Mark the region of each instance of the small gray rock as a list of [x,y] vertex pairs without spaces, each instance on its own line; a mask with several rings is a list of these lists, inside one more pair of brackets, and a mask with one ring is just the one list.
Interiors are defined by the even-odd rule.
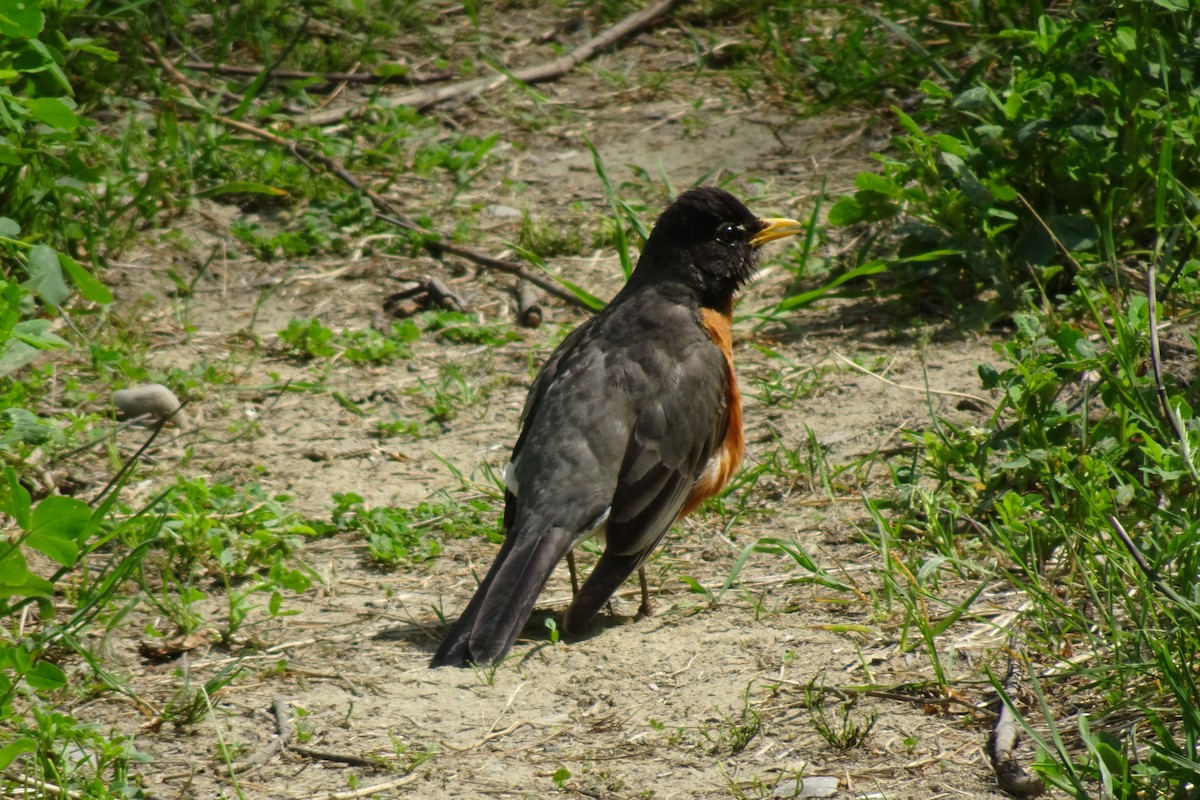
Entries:
[[491,205],[485,210],[493,217],[504,219],[511,218],[518,218],[522,216],[521,211],[512,207],[501,205]]

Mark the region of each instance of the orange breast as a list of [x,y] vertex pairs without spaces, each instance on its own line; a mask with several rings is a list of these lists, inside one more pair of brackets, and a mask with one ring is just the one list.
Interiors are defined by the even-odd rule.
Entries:
[[705,308],[701,310],[702,322],[708,335],[720,349],[725,358],[729,391],[728,423],[724,438],[711,458],[703,474],[691,491],[678,518],[685,516],[706,500],[722,490],[736,471],[744,452],[742,405],[732,358],[731,321],[732,304],[721,311]]

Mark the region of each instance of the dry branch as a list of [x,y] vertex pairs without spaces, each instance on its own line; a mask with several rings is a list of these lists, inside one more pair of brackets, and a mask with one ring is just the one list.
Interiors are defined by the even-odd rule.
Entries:
[[464,258],[478,265],[510,274],[535,285],[552,295],[569,304],[588,311],[593,310],[582,300],[553,281],[517,263],[491,257],[451,243],[443,239],[424,241],[424,248],[434,254],[446,253]]
[[388,792],[417,780],[418,775],[410,774],[401,778],[370,786],[362,787],[354,790],[339,792],[323,793],[312,796],[306,800],[356,800],[376,794]]
[[1157,277],[1155,265],[1151,263],[1147,270],[1148,323],[1149,329],[1151,362],[1157,395],[1165,417],[1179,444],[1181,455],[1194,480],[1200,482],[1200,472],[1197,468],[1189,444],[1189,440],[1182,420],[1172,405],[1164,383],[1158,330],[1156,285]]
[[[1036,775],[1030,775],[1020,763],[1015,754],[1015,750],[1020,740],[1020,733],[1010,706],[1002,697],[999,703],[999,712],[996,723],[988,740],[986,750],[1000,787],[1005,791],[1018,797],[1032,797],[1045,793],[1046,787]],[[1015,661],[1010,657],[1008,672],[1003,683],[1004,694],[1011,698],[1016,694]]]
[[661,0],[630,15],[569,53],[549,62],[490,77],[473,79],[446,86],[414,91],[388,98],[377,98],[372,103],[345,108],[336,108],[312,115],[307,119],[308,124],[325,125],[360,116],[374,106],[388,108],[409,107],[421,110],[449,101],[479,94],[498,88],[511,80],[525,84],[534,84],[558,79],[576,67],[623,38],[651,24],[674,8],[682,0]]
[[542,324],[544,317],[543,309],[540,304],[540,298],[529,283],[522,281],[517,284],[516,291],[517,309],[517,320],[523,327],[536,328]]
[[65,788],[34,777],[25,775],[14,769],[5,770],[4,776],[8,779],[21,784],[29,789],[31,798],[38,796],[34,792],[39,793],[43,796],[50,796],[62,798],[69,800],[82,800],[83,793]]
[[[409,73],[386,75],[371,73],[350,73],[314,72],[291,70],[274,70],[268,75],[268,79],[277,80],[320,80],[328,84],[361,84],[369,85],[393,83],[400,83],[412,86],[443,82],[455,76],[456,72],[446,71],[434,73]],[[193,62],[182,62],[179,66],[189,70],[235,76],[253,78],[262,73],[263,68],[259,66],[245,66]]]
[[389,201],[363,184],[338,160],[306,147],[294,141],[244,122],[196,108],[195,112],[206,114],[214,121],[287,149],[304,163],[315,162],[323,166],[344,183],[371,199],[377,217],[398,227],[422,234],[427,237],[422,243],[424,249],[436,256],[446,253],[458,256],[478,265],[510,274],[534,284],[567,303],[586,310],[593,310],[579,298],[550,279],[534,272],[519,264],[492,257],[449,242],[435,231],[431,231],[409,220]]
[[363,767],[378,768],[382,762],[358,755],[318,750],[294,743],[292,739],[294,734],[290,719],[291,713],[287,700],[281,696],[276,696],[272,703],[272,714],[276,727],[276,735],[266,746],[235,766],[233,771],[240,772],[266,763],[281,749],[312,759]]
[[[268,130],[204,109],[190,92],[189,81],[161,52],[152,42],[148,42],[151,55],[174,80],[181,85],[187,100],[181,107],[228,127],[284,148],[312,169],[311,161],[320,164],[341,181],[370,199],[377,217],[404,229],[419,233],[425,237],[422,243],[423,248],[432,255],[439,256],[446,253],[458,256],[478,265],[513,275],[538,287],[568,304],[589,311],[593,310],[581,299],[552,280],[517,263],[495,258],[449,242],[441,234],[427,229],[409,220],[389,201],[362,183],[338,160]],[[632,16],[591,42],[607,38],[606,44],[621,37],[611,35],[620,28],[622,36],[635,28],[628,24],[635,20],[640,27],[648,22],[647,13],[653,10],[660,14],[681,0],[665,1]]]

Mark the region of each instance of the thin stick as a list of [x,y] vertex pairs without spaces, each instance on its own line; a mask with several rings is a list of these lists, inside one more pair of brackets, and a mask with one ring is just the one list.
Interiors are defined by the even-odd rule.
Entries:
[[447,253],[461,257],[481,266],[510,274],[535,285],[566,303],[590,312],[595,311],[582,300],[552,280],[532,271],[517,263],[488,256],[449,242],[444,239],[429,240],[424,243],[424,248],[434,254]]
[[1186,431],[1182,421],[1170,403],[1163,379],[1157,323],[1156,270],[1154,263],[1150,263],[1147,270],[1148,325],[1149,329],[1151,362],[1157,395],[1166,418],[1179,444],[1182,456],[1195,482],[1200,483],[1200,472],[1193,460]]
[[442,87],[414,91],[388,98],[376,98],[372,103],[346,108],[334,109],[309,116],[307,123],[317,125],[326,125],[361,116],[372,108],[381,106],[385,108],[409,107],[421,110],[449,101],[494,90],[512,80],[524,84],[534,84],[557,79],[621,39],[649,25],[674,8],[682,0],[658,0],[660,1],[630,15],[569,53],[551,61],[492,77],[474,79]]
[[[1000,697],[997,721],[988,740],[986,749],[999,785],[1003,790],[1019,797],[1033,797],[1044,793],[1047,789],[1039,777],[1030,774],[1019,762],[1014,752],[1020,740],[1020,732],[1010,706]],[[1003,683],[1004,694],[1013,699],[1016,691],[1015,660],[1010,656],[1008,671]]]
[[167,423],[178,415],[184,408],[190,400],[184,399],[176,410],[160,418],[147,439],[134,455],[127,459],[118,472],[90,502],[89,506],[96,507],[107,494],[123,477],[142,456],[152,444]]
[[405,217],[391,202],[366,186],[338,160],[286,138],[244,122],[220,115],[207,112],[197,107],[197,112],[206,114],[216,122],[285,148],[304,163],[317,162],[353,189],[362,193],[372,202],[377,217],[398,227],[432,237],[424,240],[422,246],[433,255],[447,253],[458,256],[481,266],[514,275],[536,285],[563,301],[580,308],[591,311],[586,303],[550,279],[533,272],[519,264],[492,257],[450,242],[436,232],[428,230]]
[[[331,84],[343,83],[354,84],[376,84],[399,83],[414,85],[442,82],[454,77],[456,73],[449,71],[425,74],[408,73],[404,74],[382,75],[371,73],[312,72],[291,70],[271,70],[268,76],[268,80],[308,80],[319,79]],[[179,64],[183,68],[196,71],[246,77],[254,77],[262,72],[262,67],[218,64],[192,61]]]
[[1082,268],[1066,246],[1062,242],[1045,221],[1024,196],[1018,192],[1017,197],[1044,230],[1077,273],[1083,272]]
[[544,317],[544,313],[537,294],[529,283],[524,281],[519,281],[516,288],[517,312],[517,320],[523,327],[536,328],[542,324]]
[[458,256],[481,266],[511,274],[540,287],[548,293],[571,305],[593,311],[585,302],[549,278],[531,271],[519,264],[491,257],[449,242],[442,235],[418,225],[405,217],[393,204],[366,186],[338,160],[269,131],[229,117],[213,113],[203,108],[190,91],[190,86],[195,83],[185,76],[148,40],[148,46],[153,57],[181,86],[189,102],[182,105],[194,113],[206,116],[216,122],[286,149],[312,170],[311,162],[319,163],[340,180],[369,199],[378,218],[402,228],[424,234],[422,245],[426,251],[436,256],[446,253]]
[[80,800],[83,796],[81,792],[64,788],[46,781],[22,774],[14,769],[9,769],[4,772],[6,778],[18,782],[31,789],[39,791],[47,795],[51,795],[72,800]]
[[835,357],[847,365],[890,386],[903,390],[950,397],[957,397],[974,401],[988,406],[995,410],[996,404],[985,398],[965,393],[946,390],[934,390],[927,387],[919,387],[903,385],[890,380],[859,365],[839,353],[834,353]]
[[1118,537],[1148,581],[1161,593],[1170,599],[1181,609],[1190,613],[1195,620],[1200,621],[1200,611],[1196,611],[1191,602],[1180,595],[1173,588],[1157,575],[1119,521],[1115,516],[1109,516],[1109,521]]
[[356,800],[376,794],[390,791],[415,781],[419,776],[415,774],[410,774],[398,779],[365,787],[351,791],[319,794],[310,796],[307,800]]
[[381,766],[381,762],[354,754],[319,750],[288,742],[285,747],[290,752],[315,760],[347,764],[352,766],[369,767],[377,768]]

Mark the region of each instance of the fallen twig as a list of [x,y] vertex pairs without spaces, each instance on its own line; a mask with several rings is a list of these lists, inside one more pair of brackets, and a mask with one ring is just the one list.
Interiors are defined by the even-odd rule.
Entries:
[[1158,331],[1156,285],[1157,278],[1155,265],[1151,262],[1147,269],[1148,324],[1149,330],[1151,363],[1157,395],[1165,417],[1178,441],[1182,458],[1194,481],[1200,483],[1200,470],[1194,462],[1187,435],[1183,423],[1175,409],[1171,405],[1163,378]]
[[272,702],[272,712],[276,727],[276,736],[265,746],[235,766],[234,771],[241,772],[251,767],[264,764],[281,749],[312,759],[363,767],[378,768],[382,766],[381,761],[357,755],[319,750],[296,744],[292,742],[294,731],[290,721],[290,709],[286,699],[277,695]]
[[[442,239],[424,241],[425,249],[436,254],[446,253],[464,258],[478,265],[510,274],[535,285],[566,303],[588,311],[594,310],[578,297],[553,281],[516,263],[488,256],[454,244]],[[380,219],[388,219],[382,215]]]
[[[369,85],[395,83],[401,83],[414,86],[442,82],[453,78],[457,73],[448,70],[435,73],[413,73],[393,74],[313,72],[290,70],[273,70],[267,77],[271,80],[323,80],[329,85],[340,84],[362,84]],[[179,64],[182,68],[203,72],[212,72],[218,74],[247,77],[255,77],[262,72],[262,67],[218,64],[192,61]],[[310,85],[307,90],[312,91],[318,88]]]
[[1200,622],[1200,612],[1195,609],[1192,603],[1177,592],[1164,580],[1160,577],[1147,561],[1137,546],[1116,517],[1109,515],[1109,521],[1120,540],[1150,584],[1174,603],[1177,608],[1190,614],[1194,621]]
[[319,750],[295,744],[287,744],[286,749],[290,752],[310,758],[315,760],[347,764],[353,766],[367,767],[379,769],[383,766],[378,760],[374,760],[356,755]]
[[530,720],[522,719],[501,730],[497,731],[493,730],[478,740],[463,747],[459,747],[449,743],[444,744],[450,749],[459,752],[466,752],[480,747],[490,741],[498,738],[502,738],[525,726],[531,726],[535,724]]
[[415,774],[410,774],[398,779],[360,788],[355,790],[343,792],[325,793],[311,796],[304,800],[354,800],[380,793],[387,792],[413,782],[419,777]]
[[441,281],[435,277],[429,277],[422,282],[412,281],[406,282],[400,290],[387,296],[384,301],[384,309],[394,317],[407,318],[426,310],[433,308],[462,312],[467,310],[466,304]]
[[25,775],[14,769],[8,769],[3,773],[6,778],[47,796],[54,796],[71,800],[80,800],[83,796],[81,792],[64,788],[35,777]]
[[839,353],[834,353],[835,357],[850,367],[893,387],[907,391],[926,393],[941,396],[962,398],[996,409],[996,404],[990,400],[986,398],[966,393],[947,390],[937,390],[926,387],[919,387],[900,384],[890,380],[858,364]]
[[434,305],[440,308],[461,312],[466,311],[466,305],[444,282],[435,277],[430,277],[425,284],[425,289]]
[[540,303],[540,299],[529,283],[522,281],[517,284],[516,290],[517,310],[517,320],[523,327],[536,328],[543,324],[544,314]]
[[374,107],[381,106],[385,108],[409,107],[422,110],[441,103],[483,93],[503,85],[511,80],[525,84],[533,84],[557,79],[621,39],[649,25],[678,5],[682,0],[661,0],[630,15],[569,53],[548,62],[490,77],[478,78],[445,86],[415,91],[387,98],[375,98],[372,103],[343,108],[338,108],[311,115],[307,120],[308,124],[325,125],[360,116]]
[[585,302],[550,279],[533,272],[519,264],[488,256],[450,242],[435,231],[431,231],[406,218],[391,202],[366,186],[338,160],[267,130],[222,115],[212,114],[198,107],[194,111],[208,114],[214,121],[285,148],[303,162],[317,162],[353,189],[362,193],[372,202],[377,217],[398,227],[425,235],[422,247],[433,255],[449,254],[459,256],[476,264],[517,276],[532,283],[565,302],[587,310],[592,310]]
[[478,265],[510,274],[533,284],[569,304],[589,311],[593,310],[583,300],[548,278],[534,272],[519,264],[492,257],[451,243],[439,233],[427,229],[411,221],[389,201],[365,185],[338,160],[280,135],[242,121],[208,111],[192,95],[189,86],[192,82],[177,69],[150,41],[149,46],[152,56],[181,86],[188,100],[182,107],[234,130],[242,132],[286,149],[312,169],[311,162],[319,163],[345,184],[364,195],[371,201],[377,217],[398,227],[421,234],[425,237],[421,246],[435,257],[447,253],[458,256]]
[[221,98],[230,103],[237,104],[241,102],[243,98],[223,87],[211,87],[191,78],[179,71],[174,63],[167,59],[155,42],[151,37],[145,36],[142,40],[143,45],[150,52],[152,59],[173,78],[177,84],[184,88],[187,95],[190,99],[195,99],[190,90],[194,89],[206,92],[218,94]]
[[[1015,718],[1009,705],[1000,697],[997,721],[988,740],[986,749],[999,785],[1003,790],[1019,797],[1033,797],[1046,792],[1045,784],[1037,776],[1029,774],[1017,759],[1014,751],[1020,740],[1019,731]],[[1008,672],[1002,684],[1005,695],[1012,699],[1016,692],[1015,661],[1010,655]]]

